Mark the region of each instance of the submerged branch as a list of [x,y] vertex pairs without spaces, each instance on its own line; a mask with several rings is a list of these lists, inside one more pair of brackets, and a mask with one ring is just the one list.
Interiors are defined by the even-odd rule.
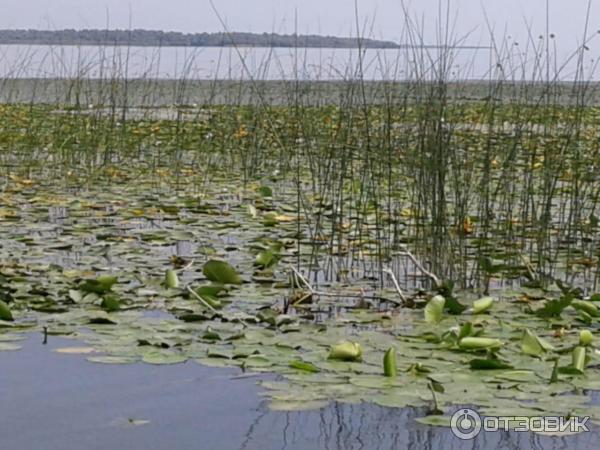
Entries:
[[404,306],[403,305],[407,303],[405,302],[407,301],[405,296],[404,295],[392,270],[388,268],[386,268],[382,271],[385,273],[390,277],[399,296],[402,302],[397,304]]
[[214,308],[203,299],[192,289],[189,286],[185,287],[187,288],[188,292],[192,294],[200,303],[212,311],[216,311],[215,308]]
[[443,284],[440,279],[433,273],[424,268],[422,264],[408,249],[404,249],[401,255],[406,256],[410,259],[417,268],[426,276],[432,280],[436,288],[440,288]]

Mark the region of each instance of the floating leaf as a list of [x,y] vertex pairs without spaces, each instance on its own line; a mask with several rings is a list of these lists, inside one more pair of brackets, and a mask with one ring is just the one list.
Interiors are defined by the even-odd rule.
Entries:
[[538,435],[542,436],[546,436],[558,438],[564,438],[576,435],[586,431],[583,429],[574,429],[572,430],[569,428],[562,430],[556,428],[556,424],[554,422],[546,428],[551,430],[553,426],[554,430],[552,431],[539,431],[536,429],[532,432]]
[[443,427],[450,427],[451,423],[451,417],[442,415],[429,415],[429,416],[418,418],[414,420],[424,425]]
[[557,317],[561,314],[564,309],[570,305],[573,300],[573,295],[566,295],[558,299],[546,300],[544,306],[536,311],[534,313],[540,317]]
[[94,363],[111,364],[130,364],[136,362],[137,358],[132,357],[128,356],[91,356],[85,359],[89,361]]
[[244,362],[243,365],[244,368],[255,368],[253,369],[270,367],[274,365],[273,361],[264,355],[258,354],[252,354],[247,357]]
[[102,315],[98,314],[94,316],[89,318],[88,322],[91,324],[108,325],[116,325],[117,323],[114,319],[110,318],[104,311],[104,315]]
[[476,358],[469,362],[471,369],[476,370],[491,370],[508,369],[512,369],[513,366],[505,362],[498,359],[490,358],[484,359]]
[[266,197],[272,197],[273,195],[273,191],[271,187],[263,185],[258,190],[261,196]]
[[105,311],[112,312],[120,310],[120,302],[117,296],[108,294],[103,297],[102,303],[101,301],[101,306]]
[[546,351],[550,351],[554,350],[554,347],[546,341],[536,335],[528,329],[525,329],[523,335],[521,343],[521,348],[524,353],[533,356],[538,356]]
[[289,366],[293,368],[307,372],[314,373],[320,372],[320,369],[316,366],[314,364],[300,360],[292,360],[289,362]]
[[467,309],[467,306],[460,303],[454,296],[450,295],[449,295],[445,297],[445,308],[451,313],[449,314],[458,315],[460,314]]
[[196,289],[195,291],[198,296],[207,303],[214,309],[219,309],[223,307],[222,303],[217,297],[220,293],[224,291],[225,289],[223,285],[208,285],[206,286],[202,286]]
[[433,370],[431,368],[426,366],[419,362],[418,363],[414,363],[409,366],[406,370],[408,372],[412,373],[416,375],[419,374],[429,373]]
[[566,366],[558,367],[558,373],[562,374],[571,375],[580,375],[584,374],[584,371],[576,368],[571,364],[571,365]]
[[392,387],[397,387],[402,385],[402,381],[401,381],[396,378],[392,378],[383,376],[382,377],[380,373],[376,374],[362,374],[350,377],[348,381],[353,385],[363,388],[374,389],[386,389]]
[[220,284],[213,284],[209,285],[205,285],[198,288],[195,291],[198,295],[203,296],[209,296],[215,298],[220,294],[226,290],[224,285]]
[[227,284],[242,284],[242,279],[232,266],[226,262],[218,260],[209,260],[203,267],[203,273],[210,281]]
[[202,339],[210,341],[219,341],[221,340],[221,336],[210,327],[209,326],[202,336]]
[[196,322],[210,320],[213,316],[213,315],[190,313],[186,313],[176,316],[181,320],[185,322]]
[[2,300],[0,300],[0,320],[11,321],[15,320],[14,319],[10,309],[6,303]]
[[272,325],[276,325],[276,321],[277,317],[280,313],[280,311],[269,307],[265,307],[260,309],[256,315],[256,316],[261,322],[265,322]]
[[260,252],[256,257],[254,264],[259,267],[264,269],[270,267],[274,266],[278,262],[279,258],[277,247],[273,247],[266,250]]
[[81,302],[83,298],[83,295],[82,291],[73,289],[70,289],[68,293],[69,297],[72,301],[76,303],[80,303]]
[[156,349],[158,350],[152,350],[145,352],[142,356],[142,361],[151,364],[159,365],[170,364],[176,364],[185,362],[187,360],[187,356],[169,351]]
[[527,370],[513,370],[499,373],[495,375],[495,378],[502,380],[512,381],[517,382],[530,382],[538,379],[537,375],[533,371]]
[[103,294],[109,291],[112,287],[118,281],[117,277],[108,275],[101,275],[95,279],[87,280],[83,281],[78,288],[82,291],[90,293]]
[[426,322],[432,324],[436,324],[440,322],[442,318],[445,302],[445,298],[440,295],[436,295],[430,299],[425,308],[424,313]]
[[386,392],[383,394],[370,398],[374,403],[387,408],[405,408],[409,406],[419,406],[425,403],[418,395],[413,392],[395,391],[393,392]]

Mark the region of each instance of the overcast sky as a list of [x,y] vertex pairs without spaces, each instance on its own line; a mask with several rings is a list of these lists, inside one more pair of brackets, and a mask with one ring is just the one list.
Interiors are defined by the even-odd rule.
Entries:
[[[3,0],[0,15],[0,28],[42,28],[46,29],[79,28],[105,28],[108,18],[109,28],[128,28],[130,20],[133,28],[157,29],[190,32],[219,31],[223,29],[207,0]],[[297,10],[299,32],[335,35],[347,35],[356,34],[354,0],[214,0],[215,5],[231,31],[274,32],[293,32],[295,11]],[[526,23],[530,23],[536,38],[545,31],[545,0],[450,0],[451,17],[456,17],[456,36],[472,31],[468,44],[479,44],[488,35],[483,13],[484,9],[500,37],[506,32],[518,40],[524,41],[528,33]],[[369,34],[373,37],[400,41],[402,34],[403,18],[401,0],[358,0],[360,22],[372,24]],[[571,48],[581,41],[588,0],[550,0],[551,28],[561,46]],[[412,15],[425,18],[425,28],[433,31],[438,13],[438,0],[404,0]],[[600,26],[600,0],[592,0],[590,32],[595,32]],[[426,38],[430,41],[436,40],[431,31]],[[589,47],[600,47],[600,43]]]

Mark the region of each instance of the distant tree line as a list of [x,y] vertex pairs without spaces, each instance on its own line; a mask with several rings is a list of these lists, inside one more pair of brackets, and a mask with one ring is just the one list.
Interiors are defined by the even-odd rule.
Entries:
[[[214,33],[192,33],[170,32],[138,29],[128,30],[108,30],[90,29],[76,30],[72,29],[56,30],[44,30],[23,29],[19,30],[0,30],[0,44],[31,44],[60,45],[116,45],[139,46],[180,46],[199,47],[246,46],[279,47],[340,48],[353,48],[358,46],[358,40],[354,38],[312,35],[289,35],[273,33],[252,33],[240,32],[226,33],[222,32]],[[361,46],[368,48],[398,48],[401,46],[394,42],[369,39],[361,39]]]

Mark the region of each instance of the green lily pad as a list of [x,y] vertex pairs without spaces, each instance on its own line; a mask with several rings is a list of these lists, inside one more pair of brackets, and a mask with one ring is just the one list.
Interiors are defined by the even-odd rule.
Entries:
[[188,358],[184,355],[168,351],[160,350],[150,350],[142,354],[142,361],[151,364],[159,365],[168,364],[175,364],[184,363]]
[[13,316],[10,309],[6,303],[4,301],[0,300],[0,320],[10,321],[14,321]]
[[299,360],[292,360],[289,362],[289,366],[296,369],[307,372],[314,373],[320,372],[320,369],[318,367],[311,363]]
[[90,293],[103,294],[111,290],[112,286],[117,283],[118,279],[117,277],[109,275],[102,275],[94,279],[86,280],[81,283],[78,288],[83,292]]
[[523,353],[533,356],[538,356],[543,353],[549,351],[553,351],[554,347],[550,344],[533,333],[529,329],[525,329],[523,335],[521,346]]
[[426,425],[440,427],[450,427],[451,423],[451,417],[443,415],[431,415],[426,417],[416,418],[415,421],[421,424]]
[[217,260],[211,260],[203,265],[203,273],[210,281],[226,284],[242,284],[242,279],[232,266],[226,262]]

